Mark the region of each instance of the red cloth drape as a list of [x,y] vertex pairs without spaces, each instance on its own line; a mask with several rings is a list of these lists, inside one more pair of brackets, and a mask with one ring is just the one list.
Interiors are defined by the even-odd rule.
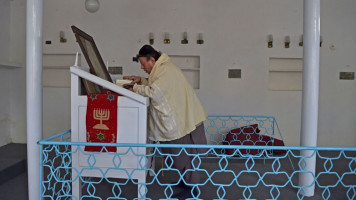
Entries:
[[[117,133],[117,97],[121,95],[108,91],[106,91],[100,94],[95,94],[87,95],[88,103],[87,102],[86,125],[86,137],[87,142],[108,143],[116,143]],[[85,146],[85,151],[90,151],[99,152],[101,151],[116,152],[116,147],[106,147],[105,151],[102,146]]]

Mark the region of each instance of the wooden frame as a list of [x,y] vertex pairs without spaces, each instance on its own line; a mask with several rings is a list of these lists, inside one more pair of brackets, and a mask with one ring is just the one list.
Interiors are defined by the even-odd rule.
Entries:
[[[90,68],[90,73],[110,82],[112,82],[112,80],[109,74],[101,56],[95,43],[93,37],[89,35],[75,26],[71,26],[71,27],[75,35],[76,39],[78,43]],[[84,85],[87,92],[87,94],[91,94],[98,93],[102,92],[102,87],[84,79],[82,79]]]

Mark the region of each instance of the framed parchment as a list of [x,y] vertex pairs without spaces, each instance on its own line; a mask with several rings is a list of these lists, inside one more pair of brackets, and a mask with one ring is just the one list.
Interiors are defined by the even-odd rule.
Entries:
[[[77,41],[90,68],[90,73],[110,82],[112,82],[112,80],[109,74],[100,54],[92,36],[89,35],[75,26],[71,26],[72,29],[75,35]],[[88,94],[100,93],[102,91],[102,87],[99,86],[91,82],[84,79],[82,79],[83,83]]]

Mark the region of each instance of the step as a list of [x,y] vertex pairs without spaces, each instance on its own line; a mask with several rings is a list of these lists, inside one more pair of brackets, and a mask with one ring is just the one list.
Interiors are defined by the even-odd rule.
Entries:
[[26,172],[27,167],[27,161],[26,157],[27,155],[27,145],[25,144],[15,144],[11,143],[4,146],[0,147],[0,184],[2,184],[15,177],[22,173]]

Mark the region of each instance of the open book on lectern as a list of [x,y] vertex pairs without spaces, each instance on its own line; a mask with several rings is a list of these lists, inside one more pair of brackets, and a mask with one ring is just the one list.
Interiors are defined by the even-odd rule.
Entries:
[[[73,25],[71,27],[75,35],[77,41],[81,49],[88,64],[90,69],[90,73],[110,82],[113,82],[104,63],[99,51],[92,36],[91,36]],[[102,87],[96,84],[84,79],[82,79],[87,94],[91,94],[100,93],[103,91]]]

